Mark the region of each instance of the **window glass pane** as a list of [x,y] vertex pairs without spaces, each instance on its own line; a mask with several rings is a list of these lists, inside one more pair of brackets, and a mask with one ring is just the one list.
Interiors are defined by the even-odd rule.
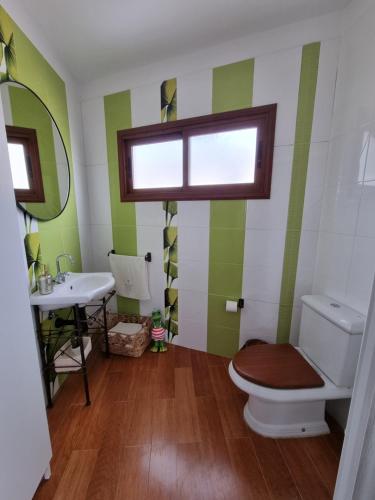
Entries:
[[24,147],[22,144],[8,143],[8,147],[10,160],[12,177],[13,181],[13,185],[15,189],[30,189],[26,160],[25,156]]
[[183,183],[183,169],[182,165],[183,151],[182,139],[177,139],[155,143],[138,145],[132,146],[132,153],[133,189],[176,187],[181,187]]
[[241,129],[194,136],[189,138],[189,185],[212,185],[233,184],[254,183],[257,130],[256,128]]

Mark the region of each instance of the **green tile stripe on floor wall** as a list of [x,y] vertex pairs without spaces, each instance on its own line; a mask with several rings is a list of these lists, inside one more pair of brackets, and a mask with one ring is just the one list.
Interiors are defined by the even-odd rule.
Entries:
[[301,68],[299,90],[297,113],[294,151],[287,225],[285,244],[283,270],[281,287],[277,337],[277,343],[283,343],[288,342],[290,332],[298,259],[307,173],[312,129],[320,50],[320,42],[304,45],[302,52]]
[[69,121],[65,83],[2,7],[0,7],[0,21],[6,40],[13,32],[15,44],[16,65],[12,69],[13,78],[25,84],[37,94],[45,104],[57,123],[65,144],[69,160],[71,172],[71,189],[68,203],[63,213],[55,219],[47,222],[38,222],[38,229],[40,238],[42,257],[43,262],[48,264],[52,273],[56,274],[55,259],[60,252],[68,252],[74,256],[75,262],[70,269],[77,272],[81,270],[81,257],[73,173],[74,166],[72,160]]
[[[108,165],[110,189],[113,241],[113,245],[116,253],[133,256],[137,255],[137,241],[136,218],[135,204],[132,202],[121,202],[120,197],[119,172],[118,159],[117,136],[117,131],[129,128],[131,128],[131,107],[130,90],[104,96],[104,103]],[[139,314],[139,300],[117,297],[118,309],[119,313],[134,313]]]
[[[226,300],[238,300],[242,295],[243,255],[244,251],[246,216],[246,200],[220,201],[216,200],[210,203],[209,265],[208,296],[207,350],[211,353],[227,356],[231,356],[238,350],[240,329],[240,312],[227,314],[225,308]],[[254,65],[254,59],[249,59],[213,69],[213,89],[212,112],[220,112],[241,109],[252,105]]]

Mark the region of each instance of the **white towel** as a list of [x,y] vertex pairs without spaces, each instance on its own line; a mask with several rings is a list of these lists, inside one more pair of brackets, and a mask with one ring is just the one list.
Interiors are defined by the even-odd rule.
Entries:
[[147,263],[143,257],[125,256],[124,255],[110,254],[110,266],[116,282],[116,293],[121,296],[134,299],[143,300],[149,300],[150,298],[148,279]]

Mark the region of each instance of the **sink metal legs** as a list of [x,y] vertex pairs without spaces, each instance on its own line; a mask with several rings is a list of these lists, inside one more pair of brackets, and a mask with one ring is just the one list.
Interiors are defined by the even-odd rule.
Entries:
[[[85,335],[103,334],[104,338],[105,354],[107,358],[110,356],[110,348],[108,335],[107,312],[107,304],[115,293],[113,290],[98,303],[94,305],[90,303],[90,308],[96,307],[95,311],[87,317],[85,309],[76,304],[70,309],[70,313],[64,314],[62,318],[57,318],[52,326],[44,330],[41,322],[40,313],[38,306],[34,306],[34,311],[36,327],[40,352],[45,390],[48,408],[53,407],[52,392],[52,384],[53,378],[56,374],[55,367],[55,356],[57,351],[68,352],[61,350],[61,341],[66,341],[66,336],[76,338],[78,345],[81,359],[79,362],[72,359],[74,366],[66,367],[66,371],[58,373],[78,373],[82,374],[86,406],[91,404],[86,360],[83,339]],[[49,317],[54,317],[53,311]]]
[[86,406],[89,406],[91,404],[89,391],[87,370],[86,361],[84,352],[84,348],[82,334],[82,325],[80,319],[80,309],[78,303],[74,307],[74,316],[76,325],[76,329],[79,343],[81,358],[81,366],[83,378],[84,389],[86,401]]

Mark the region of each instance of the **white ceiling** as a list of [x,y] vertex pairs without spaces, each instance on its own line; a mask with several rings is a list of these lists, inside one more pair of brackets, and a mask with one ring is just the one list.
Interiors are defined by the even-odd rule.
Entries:
[[253,33],[270,29],[294,22],[328,13],[346,6],[350,0],[147,0],[28,0],[23,2],[24,7],[39,25],[43,33],[73,75],[80,81],[86,81],[122,70],[127,70],[152,63],[159,60],[177,56]]

